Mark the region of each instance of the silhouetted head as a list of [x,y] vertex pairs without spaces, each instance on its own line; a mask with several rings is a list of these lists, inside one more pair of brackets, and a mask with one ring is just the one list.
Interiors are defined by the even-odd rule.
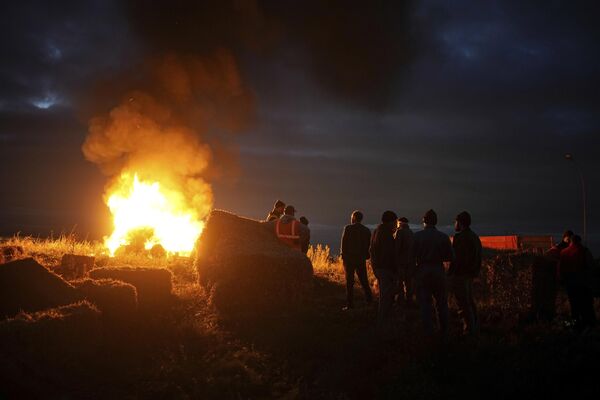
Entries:
[[387,210],[382,215],[381,219],[382,223],[387,224],[392,223],[395,225],[396,219],[397,221],[397,216],[393,211]]
[[399,228],[404,225],[407,225],[408,223],[408,219],[406,217],[402,217],[398,219],[397,224],[398,228]]
[[459,232],[471,226],[471,218],[470,214],[466,211],[463,211],[456,216],[455,221],[455,231]]
[[570,230],[566,230],[563,234],[562,239],[562,241],[566,243],[570,243],[573,236],[574,236],[574,232]]
[[284,214],[287,215],[294,216],[296,211],[294,207],[295,206],[289,205],[287,206],[286,206],[284,210]]
[[437,225],[437,216],[436,212],[432,209],[430,209],[424,214],[423,219],[423,224],[430,226],[434,226]]
[[273,209],[281,213],[284,211],[285,206],[286,206],[284,202],[280,200],[277,200],[274,205]]
[[581,245],[582,239],[579,235],[573,235],[571,238],[571,243],[574,245]]
[[358,223],[362,222],[363,218],[363,214],[361,211],[357,210],[355,210],[351,215],[351,223]]
[[305,216],[301,216],[299,219],[300,223],[302,223],[302,224],[307,226],[309,225],[309,221],[308,220]]

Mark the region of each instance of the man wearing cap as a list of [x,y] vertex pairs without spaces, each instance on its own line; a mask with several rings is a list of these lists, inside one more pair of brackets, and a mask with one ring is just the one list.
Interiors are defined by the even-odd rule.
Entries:
[[426,335],[433,336],[433,321],[432,317],[433,299],[435,299],[440,328],[442,337],[446,337],[448,330],[448,303],[446,281],[446,276],[443,263],[453,261],[453,251],[449,236],[437,230],[437,215],[434,210],[429,209],[425,214],[423,218],[424,229],[414,234],[413,254],[416,262],[416,272],[415,277],[417,294],[417,298],[420,308],[422,321]]
[[277,200],[274,205],[273,209],[268,215],[266,219],[266,223],[267,222],[273,221],[278,219],[283,215],[285,206],[286,206],[285,203],[280,200]]
[[346,284],[346,306],[342,309],[347,310],[353,308],[354,288],[354,275],[356,274],[363,289],[367,303],[371,303],[372,299],[372,294],[367,277],[366,260],[370,259],[369,249],[371,237],[370,229],[362,224],[363,215],[361,211],[355,210],[351,215],[351,224],[345,226],[343,231],[341,243],[341,255],[345,272]]
[[481,242],[477,234],[470,229],[471,221],[471,217],[468,212],[464,211],[456,216],[455,223],[455,229],[456,233],[453,242],[453,247],[455,258],[451,263],[448,273],[452,290],[457,301],[458,307],[463,320],[464,325],[463,332],[476,336],[479,330],[479,323],[476,304],[473,295],[473,279],[479,275],[481,269],[482,257],[482,247]]
[[387,210],[382,214],[381,222],[374,231],[371,237],[370,248],[370,252],[371,264],[379,286],[379,302],[377,320],[378,328],[383,328],[385,324],[389,321],[390,314],[393,302],[394,290],[394,285],[396,278],[395,245],[394,238],[394,232],[396,228],[397,215],[392,211]]
[[271,221],[274,227],[275,234],[280,241],[292,248],[302,251],[303,246],[307,246],[309,241],[310,233],[309,228],[295,219],[295,208],[291,205],[287,205],[284,210],[284,215],[279,219]]
[[399,293],[399,300],[404,302],[404,304],[409,305],[413,304],[414,277],[415,265],[413,256],[414,232],[410,229],[407,217],[401,217],[398,221],[398,227],[395,234],[396,260],[398,273]]

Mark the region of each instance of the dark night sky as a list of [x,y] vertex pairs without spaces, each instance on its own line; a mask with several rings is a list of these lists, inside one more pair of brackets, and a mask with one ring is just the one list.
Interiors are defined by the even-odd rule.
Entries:
[[448,225],[463,208],[472,212],[475,230],[483,234],[530,233],[558,233],[568,227],[581,232],[581,192],[575,166],[562,158],[565,151],[574,153],[588,184],[588,230],[593,251],[600,252],[600,212],[596,212],[600,191],[600,28],[597,22],[600,7],[591,1],[472,1],[368,2],[329,2],[326,8],[318,2],[192,2],[178,0],[167,2],[95,1],[36,2],[32,1],[2,2],[0,13],[0,234],[44,234],[75,229],[82,235],[97,238],[109,232],[110,222],[102,198],[106,177],[81,152],[89,117],[119,102],[97,87],[117,87],[150,56],[166,52],[201,54],[224,47],[235,53],[245,83],[256,95],[256,122],[240,134],[224,137],[229,156],[215,159],[226,173],[214,180],[215,206],[254,218],[264,217],[277,197],[292,204],[311,221],[314,240],[334,244],[352,209],[363,209],[368,223],[375,224],[384,209],[391,209],[417,223],[429,207],[438,211],[441,226]]

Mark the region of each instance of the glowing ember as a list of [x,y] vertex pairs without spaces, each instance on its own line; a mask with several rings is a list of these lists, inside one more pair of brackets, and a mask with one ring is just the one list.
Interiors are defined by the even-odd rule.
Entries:
[[203,229],[204,224],[198,217],[197,212],[188,206],[182,193],[162,187],[159,182],[140,181],[137,174],[124,173],[108,193],[107,204],[113,216],[114,230],[111,236],[106,239],[105,244],[110,251],[111,255],[121,246],[131,245],[133,238],[137,235],[139,241],[139,232],[143,232],[144,248],[148,250],[158,244],[162,245],[166,251],[186,256],[192,251],[196,241]]

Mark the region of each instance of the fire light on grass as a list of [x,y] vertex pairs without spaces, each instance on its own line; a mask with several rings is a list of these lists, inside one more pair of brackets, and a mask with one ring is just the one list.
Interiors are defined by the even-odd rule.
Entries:
[[108,192],[107,204],[113,216],[114,230],[110,237],[106,238],[105,243],[112,256],[119,247],[132,245],[133,237],[140,232],[144,232],[144,248],[148,250],[159,244],[168,252],[186,256],[192,252],[196,241],[202,232],[204,224],[200,219],[197,212],[187,204],[184,194],[155,181],[144,181],[139,179],[136,173],[123,173],[118,180]]

